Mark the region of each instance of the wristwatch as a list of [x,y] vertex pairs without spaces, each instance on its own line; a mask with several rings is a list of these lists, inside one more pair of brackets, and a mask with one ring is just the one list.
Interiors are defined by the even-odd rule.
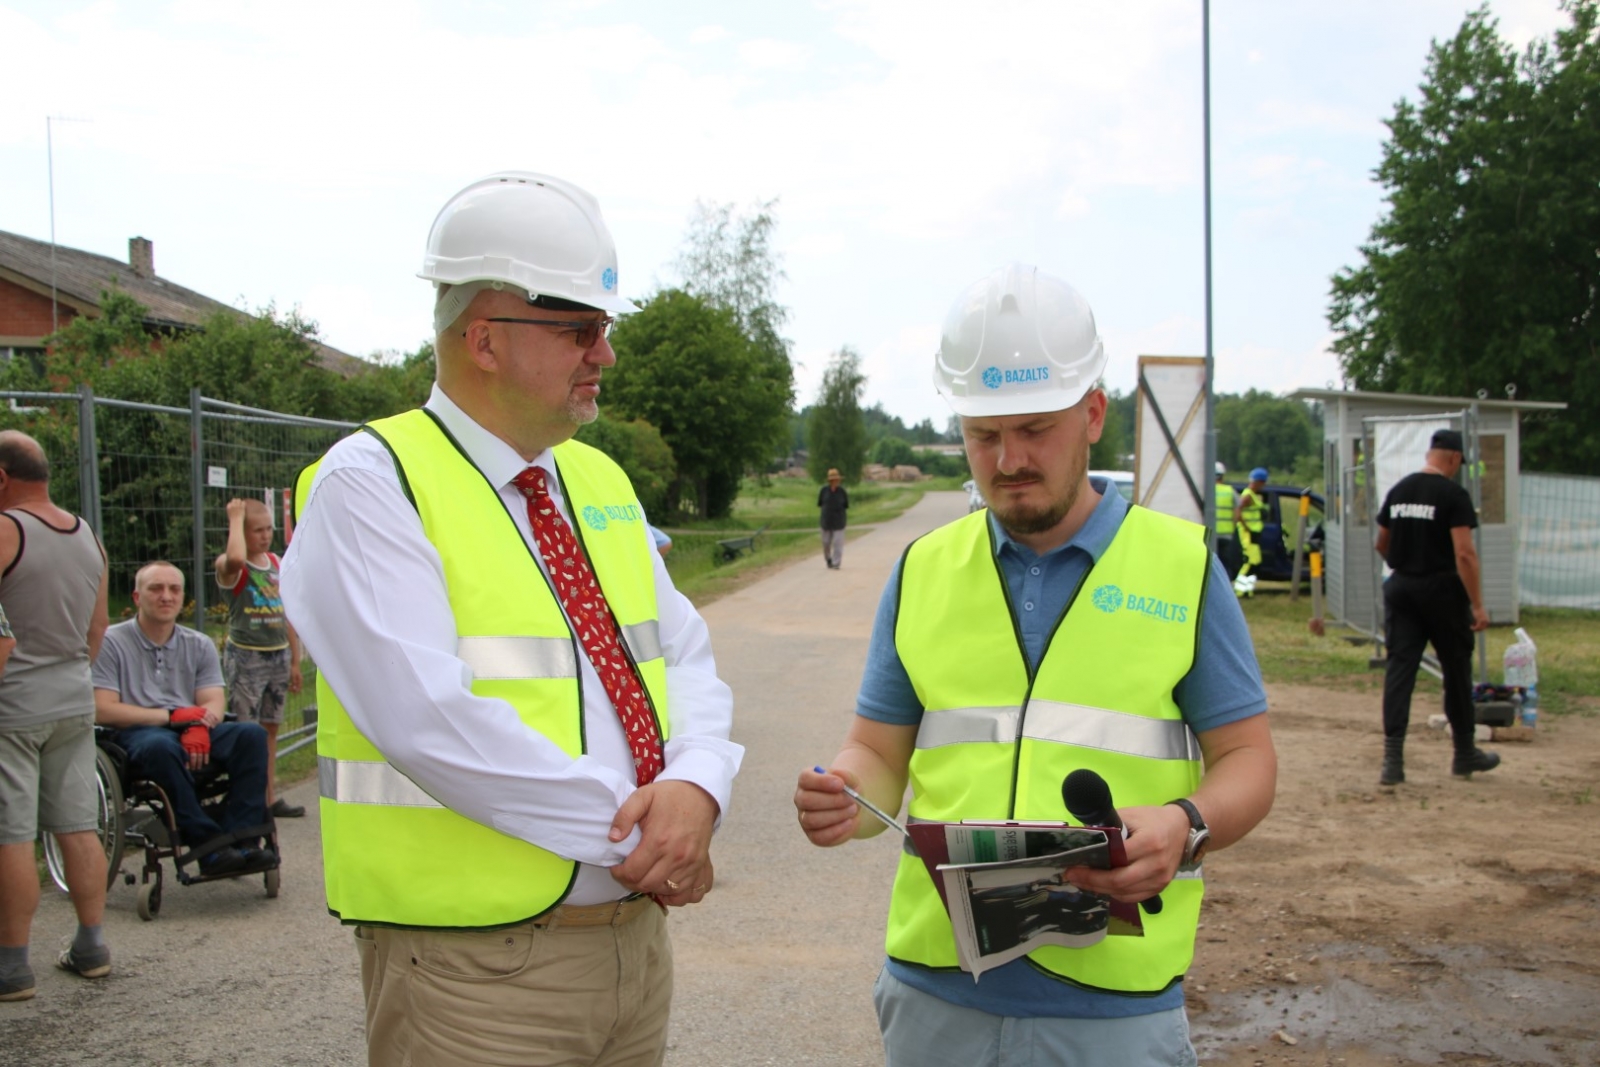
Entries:
[[1209,845],[1210,832],[1205,821],[1194,804],[1187,799],[1180,798],[1167,803],[1180,807],[1186,814],[1190,824],[1190,828],[1181,861],[1181,866],[1190,866],[1201,861]]

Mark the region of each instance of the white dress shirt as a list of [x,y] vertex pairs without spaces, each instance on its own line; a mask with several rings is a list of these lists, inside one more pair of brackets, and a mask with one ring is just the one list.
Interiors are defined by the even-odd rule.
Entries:
[[[357,433],[331,448],[312,481],[303,518],[281,563],[281,592],[288,617],[360,732],[401,772],[442,804],[463,816],[583,864],[567,903],[586,904],[618,899],[628,893],[605,869],[620,864],[641,841],[638,829],[617,844],[607,839],[615,811],[637,789],[632,757],[617,713],[587,657],[579,655],[587,752],[572,759],[552,741],[523,724],[507,701],[471,693],[472,671],[456,654],[457,637],[441,560],[400,484],[392,456],[371,434]],[[713,797],[724,815],[744,749],[729,740],[733,696],[716,672],[706,626],[689,601],[676,590],[641,520],[638,548],[653,560],[671,726],[661,778],[693,782]],[[481,427],[435,386],[426,406],[441,420],[501,496],[540,568],[546,569],[533,540],[524,496],[511,482],[528,465],[512,447]],[[548,449],[533,461],[547,471],[552,500],[571,523]]]

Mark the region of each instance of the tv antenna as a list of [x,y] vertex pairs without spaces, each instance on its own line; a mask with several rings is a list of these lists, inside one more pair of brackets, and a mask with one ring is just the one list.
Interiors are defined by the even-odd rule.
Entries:
[[89,122],[93,120],[63,116],[47,116],[47,162],[49,190],[50,236],[51,256],[50,265],[51,285],[52,335],[59,329],[58,316],[55,219],[53,175],[53,122]]

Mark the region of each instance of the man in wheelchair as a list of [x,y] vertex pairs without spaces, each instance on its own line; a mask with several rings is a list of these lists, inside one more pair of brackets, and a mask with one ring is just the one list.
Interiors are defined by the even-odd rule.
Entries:
[[[204,850],[199,860],[200,874],[207,877],[271,870],[278,865],[278,855],[269,847],[261,847],[261,836],[271,830],[266,804],[267,737],[259,723],[223,722],[224,688],[219,655],[210,637],[175,622],[184,604],[184,576],[177,567],[164,561],[148,563],[135,575],[135,618],[110,626],[92,670],[97,723],[114,729],[112,741],[126,752],[132,775],[152,781],[166,794],[184,846]],[[228,788],[215,820],[201,805],[194,777],[210,765],[228,774]]]

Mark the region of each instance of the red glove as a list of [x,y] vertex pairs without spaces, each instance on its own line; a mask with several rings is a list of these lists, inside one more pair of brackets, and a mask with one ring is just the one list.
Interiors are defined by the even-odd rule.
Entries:
[[206,709],[198,706],[187,706],[169,709],[169,725],[175,728],[181,728],[191,724],[205,724],[206,714]]
[[183,748],[190,756],[201,755],[209,755],[211,744],[209,727],[203,724],[194,724],[184,729],[180,739]]

